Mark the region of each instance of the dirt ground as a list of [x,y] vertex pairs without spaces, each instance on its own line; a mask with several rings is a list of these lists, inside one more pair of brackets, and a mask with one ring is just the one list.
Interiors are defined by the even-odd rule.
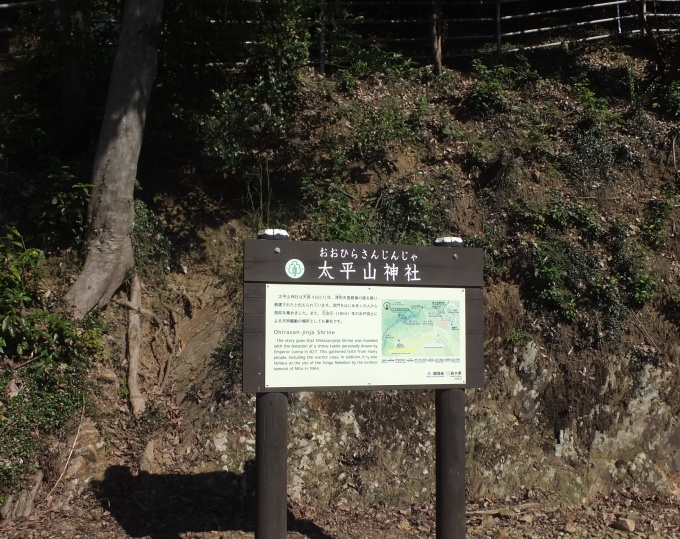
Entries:
[[[220,493],[218,482],[208,487],[197,482],[191,486],[191,477],[162,480],[151,477],[134,477],[123,472],[116,485],[105,497],[91,489],[62,511],[37,511],[29,518],[0,526],[0,536],[7,539],[26,539],[59,537],[101,539],[147,538],[226,539],[254,537],[255,519],[252,501],[245,503]],[[569,509],[553,507],[545,495],[535,493],[505,500],[478,500],[467,503],[466,537],[499,539],[510,538],[545,539],[558,537],[591,538],[634,537],[652,539],[680,538],[680,511],[677,500],[637,496],[631,493],[619,492],[585,506]],[[382,539],[386,537],[398,539],[432,538],[436,536],[435,510],[432,504],[402,508],[368,507],[354,511],[335,504],[321,511],[308,507],[288,504],[288,539]]]

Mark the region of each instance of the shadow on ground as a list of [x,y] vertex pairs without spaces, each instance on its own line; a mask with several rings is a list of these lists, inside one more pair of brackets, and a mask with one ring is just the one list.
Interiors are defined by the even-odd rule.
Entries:
[[[104,480],[92,483],[95,496],[105,510],[117,520],[130,537],[150,537],[154,539],[179,539],[181,533],[235,530],[255,532],[255,498],[243,494],[245,485],[249,482],[245,475],[228,472],[217,472],[198,474],[165,474],[159,475],[143,473],[134,476],[128,467],[112,466],[107,469]],[[311,539],[333,539],[310,520],[298,519],[288,510],[288,530],[297,532]]]

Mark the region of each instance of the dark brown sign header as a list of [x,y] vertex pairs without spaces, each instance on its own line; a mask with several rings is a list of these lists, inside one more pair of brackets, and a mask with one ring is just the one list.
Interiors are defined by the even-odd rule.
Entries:
[[380,245],[343,243],[246,240],[244,255],[244,282],[250,282],[390,286],[436,286],[483,287],[483,257],[481,249],[451,247]]

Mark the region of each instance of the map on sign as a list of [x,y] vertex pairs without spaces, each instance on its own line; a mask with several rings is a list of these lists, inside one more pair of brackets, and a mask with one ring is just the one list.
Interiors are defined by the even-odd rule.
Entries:
[[397,299],[393,300],[383,300],[382,311],[382,358],[410,357],[433,358],[461,358],[461,302],[457,300],[418,300]]

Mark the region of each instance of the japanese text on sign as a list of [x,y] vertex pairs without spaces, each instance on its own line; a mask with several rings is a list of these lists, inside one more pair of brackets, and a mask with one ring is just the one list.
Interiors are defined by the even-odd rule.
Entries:
[[389,282],[394,282],[398,276],[402,275],[410,282],[421,281],[420,272],[416,264],[417,254],[401,249],[381,249],[320,247],[319,252],[320,263],[318,276],[319,280],[333,280],[337,278],[346,280],[375,281],[379,279]]

